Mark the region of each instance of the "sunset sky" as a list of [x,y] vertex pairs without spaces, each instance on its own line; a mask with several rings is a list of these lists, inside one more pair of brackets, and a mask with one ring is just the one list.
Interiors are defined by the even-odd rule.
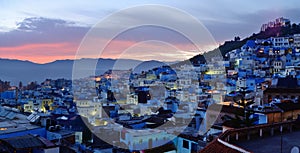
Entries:
[[[236,0],[218,1],[183,1],[179,0],[161,1],[156,0],[150,1],[138,0],[114,1],[101,1],[97,0],[85,1],[74,0],[70,1],[61,1],[57,0],[47,1],[23,0],[24,1],[10,0],[0,0],[1,9],[0,14],[0,58],[27,60],[38,63],[44,63],[62,59],[74,59],[77,50],[81,41],[90,28],[109,15],[122,9],[145,4],[159,4],[174,7],[184,11],[197,18],[209,31],[216,41],[216,44],[207,44],[202,47],[206,50],[212,49],[226,40],[230,40],[237,36],[243,38],[259,31],[262,24],[278,17],[285,17],[296,23],[300,23],[300,1],[296,0],[284,1],[280,0],[266,1],[240,1]],[[185,59],[200,53],[194,52],[194,48],[188,44],[181,38],[165,30],[152,28],[138,29],[134,32],[138,35],[127,35],[114,40],[112,47],[107,48],[104,58],[129,58],[145,60],[155,59],[164,61],[181,60],[183,54]],[[150,38],[156,38],[151,36],[155,32],[160,32],[164,36],[163,40],[169,39],[173,43],[177,43],[180,49],[180,51],[167,43],[156,41],[151,41],[141,42],[141,34]],[[142,13],[140,18],[135,18],[135,20],[143,20],[143,15],[153,13],[150,11]],[[123,21],[131,20],[129,15]],[[119,51],[121,50],[127,50],[120,54]],[[139,54],[141,49],[143,53]],[[89,57],[95,58],[93,55]]]

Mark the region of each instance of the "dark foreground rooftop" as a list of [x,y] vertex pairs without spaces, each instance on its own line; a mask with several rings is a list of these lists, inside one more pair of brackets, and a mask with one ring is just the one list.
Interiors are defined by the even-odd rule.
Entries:
[[255,153],[287,153],[291,151],[295,147],[300,147],[300,120],[290,121],[268,124],[258,125],[250,127],[235,129],[231,129],[224,132],[216,139],[209,144],[202,150],[200,151],[201,153],[222,152],[232,152]]
[[[251,141],[246,141],[236,142],[235,145],[236,145],[247,150],[250,150],[255,153],[276,153],[276,152],[280,153],[281,151],[281,145],[282,147],[282,153],[286,153],[291,152],[291,149],[295,146],[299,147],[300,145],[300,131],[294,131],[290,133],[284,133],[281,135],[277,135],[260,139],[255,139]],[[281,144],[282,141],[282,146]]]

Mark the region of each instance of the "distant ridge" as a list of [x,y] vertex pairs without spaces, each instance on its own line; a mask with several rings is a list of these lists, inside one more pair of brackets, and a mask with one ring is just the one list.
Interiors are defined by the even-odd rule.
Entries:
[[[61,78],[72,79],[72,72],[74,60],[66,59],[68,60],[59,60],[48,63],[42,64],[34,63],[30,61],[26,61],[13,59],[0,59],[0,80],[9,81],[14,85],[18,85],[21,80],[25,84],[34,81],[41,82],[48,78],[53,79]],[[166,63],[161,62],[157,61],[143,61],[127,59],[93,59],[86,58],[82,59],[75,60],[82,62],[89,60],[97,62],[96,71],[95,70],[96,75],[102,74],[109,69],[126,70],[132,69],[141,70],[143,69],[144,71],[152,69],[155,66],[161,66]]]

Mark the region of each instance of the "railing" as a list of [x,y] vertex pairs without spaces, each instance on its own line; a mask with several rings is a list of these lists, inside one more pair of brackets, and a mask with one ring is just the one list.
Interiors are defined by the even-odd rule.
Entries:
[[263,137],[268,135],[269,136],[273,136],[273,135],[285,132],[291,132],[294,126],[295,128],[296,126],[296,121],[289,121],[285,122],[269,124],[258,125],[250,127],[235,129],[231,129],[224,132],[215,140],[223,145],[228,147],[239,152],[250,153],[252,153],[250,151],[246,150],[245,149],[235,145],[232,142],[236,141],[247,140]]
[[241,140],[250,140],[250,139],[262,137],[267,136],[272,136],[280,133],[287,132],[292,132],[292,130],[295,125],[295,121],[286,121],[288,122],[284,122],[269,124],[258,125],[250,127],[235,129],[231,129],[226,131],[217,138],[227,142],[231,142]]

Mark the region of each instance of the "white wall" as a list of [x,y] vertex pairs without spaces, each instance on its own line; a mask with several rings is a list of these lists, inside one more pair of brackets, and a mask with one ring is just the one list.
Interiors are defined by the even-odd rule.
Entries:
[[59,151],[59,147],[54,148],[44,149],[44,153],[58,153]]

